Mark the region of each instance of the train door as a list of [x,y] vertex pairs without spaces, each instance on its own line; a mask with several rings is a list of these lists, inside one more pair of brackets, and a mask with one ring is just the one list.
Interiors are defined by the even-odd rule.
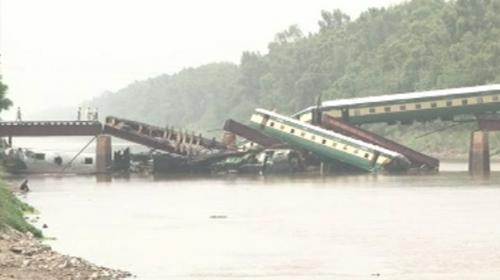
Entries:
[[268,115],[263,115],[263,117],[261,123],[261,129],[264,129],[266,125],[270,118],[270,116]]
[[376,151],[374,151],[373,156],[373,157],[370,164],[371,168],[374,168],[376,165],[378,159],[380,155],[380,152]]
[[346,107],[345,107],[341,109],[341,114],[342,120],[346,120],[346,122],[349,118],[349,109]]

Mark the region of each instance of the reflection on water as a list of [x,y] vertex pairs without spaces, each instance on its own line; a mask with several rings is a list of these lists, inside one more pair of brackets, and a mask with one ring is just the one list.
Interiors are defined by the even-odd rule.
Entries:
[[[49,244],[63,253],[81,256],[102,265],[126,269],[138,275],[138,279],[255,279],[500,279],[500,225],[498,218],[500,207],[500,173],[493,173],[489,179],[473,180],[464,172],[444,172],[438,175],[415,176],[351,175],[321,178],[305,177],[188,178],[182,177],[157,179],[149,177],[116,178],[111,181],[97,183],[95,177],[31,177],[30,182],[31,192],[25,199],[41,211],[41,222],[49,225],[45,235],[58,237]],[[216,220],[211,216],[226,216]]]

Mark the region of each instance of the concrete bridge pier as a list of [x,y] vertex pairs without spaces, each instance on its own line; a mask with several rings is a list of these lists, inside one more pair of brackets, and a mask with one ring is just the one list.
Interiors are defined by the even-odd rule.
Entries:
[[489,140],[489,135],[487,131],[478,130],[471,133],[470,147],[469,154],[469,173],[473,176],[488,176],[490,173],[490,163]]
[[96,153],[96,173],[99,174],[108,173],[112,163],[112,155],[111,136],[102,134],[97,136]]

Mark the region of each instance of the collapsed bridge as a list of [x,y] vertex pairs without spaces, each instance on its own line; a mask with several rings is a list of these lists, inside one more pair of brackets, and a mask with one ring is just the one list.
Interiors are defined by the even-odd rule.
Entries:
[[218,141],[214,138],[209,139],[204,137],[200,134],[190,133],[186,131],[177,130],[172,127],[160,127],[144,123],[111,116],[107,116],[104,124],[102,132],[119,138],[159,150],[171,153],[190,156],[209,153],[214,150],[225,150],[226,146]]
[[93,136],[97,139],[96,150],[96,169],[97,173],[104,173],[108,171],[111,165],[112,159],[111,136],[149,147],[155,150],[159,150],[187,158],[196,158],[196,162],[204,162],[209,161],[214,157],[218,158],[231,155],[233,153],[227,151],[227,146],[213,138],[207,138],[193,132],[189,132],[171,127],[160,127],[130,120],[110,116],[106,118],[104,125],[97,121],[28,121],[0,122],[0,137],[8,137],[8,146],[12,146],[12,137],[35,137],[58,136]]
[[[409,93],[328,101],[323,102],[318,106],[310,107],[297,113],[290,118],[267,111],[257,110],[261,120],[260,125],[252,118],[250,127],[232,120],[226,122],[224,130],[247,139],[266,148],[289,143],[293,147],[314,153],[320,157],[326,156],[365,170],[377,170],[384,157],[403,158],[409,161],[411,167],[429,170],[438,170],[439,164],[438,160],[364,129],[359,126],[366,123],[384,122],[390,124],[398,123],[406,124],[416,121],[426,121],[437,119],[453,121],[456,117],[464,115],[473,116],[478,123],[479,130],[473,132],[471,137],[470,170],[476,169],[484,173],[489,173],[489,152],[487,132],[500,130],[500,117],[496,114],[500,109],[500,85],[492,85]],[[108,116],[103,124],[96,121],[30,121],[0,122],[0,137],[8,137],[8,142],[12,145],[12,137],[65,136],[95,136],[97,140],[96,155],[98,172],[105,172],[111,159],[111,135],[120,138],[171,154],[189,158],[196,158],[196,162],[206,162],[235,154],[234,139],[229,138],[219,142],[214,138],[207,138],[199,134],[171,127],[161,127],[116,117]],[[297,141],[296,133],[302,130],[304,133],[302,141]],[[345,147],[342,152],[334,144]],[[273,127],[272,123],[279,124],[279,128]],[[325,150],[326,143],[333,145]],[[345,154],[350,152],[351,156],[346,158]],[[269,121],[270,117],[276,120]]]

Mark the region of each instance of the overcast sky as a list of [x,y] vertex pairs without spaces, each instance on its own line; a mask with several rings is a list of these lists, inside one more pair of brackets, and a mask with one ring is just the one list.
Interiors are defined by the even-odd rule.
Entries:
[[[316,32],[321,9],[330,10],[338,8],[354,17],[369,7],[380,7],[402,2],[401,0],[244,0],[183,0],[179,1],[145,0],[0,0],[0,69],[3,80],[9,87],[8,96],[15,102],[15,107],[20,106],[26,119],[31,114],[57,106],[72,106],[108,90],[115,91],[134,81],[157,76],[164,73],[174,73],[186,67],[192,67],[207,63],[225,61],[238,62],[242,51],[249,50],[266,52],[267,45],[277,33],[292,24],[297,24],[305,32]],[[1,115],[5,119],[13,118],[12,110]]]

